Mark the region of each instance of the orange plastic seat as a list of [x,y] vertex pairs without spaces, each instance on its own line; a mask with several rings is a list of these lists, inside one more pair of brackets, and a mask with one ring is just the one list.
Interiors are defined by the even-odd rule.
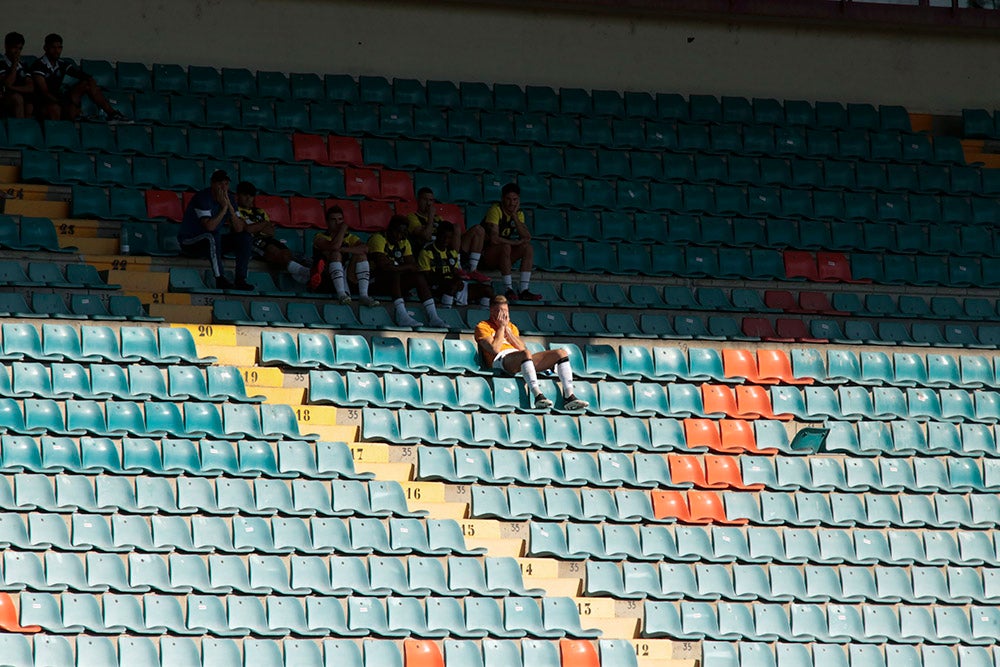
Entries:
[[[599,657],[592,641],[584,640],[560,639],[559,643],[561,660],[561,667],[601,667]],[[408,663],[406,667],[410,667]]]
[[342,137],[330,135],[328,141],[328,163],[333,165],[344,166],[360,166],[364,164],[361,146],[358,140],[353,137]]
[[733,392],[732,388],[724,385],[716,385],[706,384],[702,386],[702,394],[704,414],[708,416],[727,417],[734,417],[738,416],[737,399]]
[[667,456],[671,477],[671,482],[675,485],[688,487],[692,486],[703,487],[707,486],[705,471],[700,457],[692,455],[671,454]]
[[345,176],[345,192],[348,197],[363,197],[369,199],[378,199],[380,194],[379,177],[377,171],[370,169],[348,168],[344,170]]
[[696,491],[692,490],[687,493],[690,516],[690,522],[706,524],[710,523],[740,525],[748,524],[748,519],[741,519],[729,520],[726,515],[722,498],[714,491]]
[[762,350],[757,350],[757,369],[759,374],[758,382],[765,384],[813,384],[814,380],[810,378],[797,378],[793,373],[789,356],[784,350]]
[[664,519],[673,518],[685,523],[690,522],[690,513],[685,495],[679,491],[655,491],[651,493],[654,516],[659,519]]
[[406,638],[403,643],[404,651],[404,664],[408,667],[444,667],[444,660],[439,647],[435,642],[427,640],[421,640]]
[[394,209],[388,202],[372,201],[362,201],[359,205],[360,215],[359,230],[372,232],[385,230],[388,227],[389,221],[394,213]]
[[341,208],[343,212],[345,221],[349,229],[355,230],[360,228],[360,217],[357,201],[336,199],[326,199],[323,206],[327,209],[336,205]]
[[776,418],[773,412],[769,391],[765,387],[757,385],[737,386],[735,394],[738,409],[734,416],[746,419],[753,419],[764,418],[771,419]]
[[756,359],[751,351],[743,349],[723,349],[722,354],[724,373],[727,378],[743,378],[747,381],[752,382],[759,382],[758,378],[759,374]]
[[296,196],[289,197],[290,221],[292,227],[299,228],[312,227],[326,229],[325,212],[322,203],[318,200],[313,198]]
[[380,171],[380,191],[379,198],[384,200],[399,201],[411,201],[415,199],[412,179],[409,173],[398,171],[385,169]]
[[148,218],[163,218],[175,222],[180,222],[183,217],[183,211],[180,200],[176,192],[159,190],[146,190],[145,196]]
[[750,451],[756,452],[757,448],[754,428],[750,421],[738,419],[729,419],[719,421],[720,435],[720,445],[714,450],[721,453],[740,453]]
[[732,456],[706,455],[704,459],[707,488],[716,488],[750,490],[758,490],[764,488],[764,484],[756,484],[748,485],[744,483],[738,457]]
[[300,133],[293,134],[293,156],[296,161],[309,161],[324,165],[330,164],[328,144],[324,136]]
[[291,222],[288,205],[287,201],[282,197],[274,195],[264,195],[258,194],[254,200],[255,206],[264,210],[274,224],[284,227],[294,227]]
[[788,279],[803,278],[809,281],[818,281],[818,270],[816,258],[810,252],[790,250],[785,250],[783,254],[785,269],[785,277]]
[[722,447],[722,443],[719,425],[718,421],[709,419],[699,418],[689,418],[683,420],[686,444],[691,448],[698,447],[706,447],[714,451],[719,451]]
[[0,629],[6,632],[26,634],[37,633],[43,629],[39,626],[22,626],[19,621],[19,616],[13,600],[9,593],[4,592],[0,592]]

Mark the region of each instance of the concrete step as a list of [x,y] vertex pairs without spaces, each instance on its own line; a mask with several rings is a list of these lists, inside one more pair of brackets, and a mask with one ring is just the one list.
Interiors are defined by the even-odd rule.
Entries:
[[124,289],[123,294],[139,298],[140,302],[147,306],[155,304],[161,304],[187,306],[191,306],[191,300],[190,295],[181,293],[140,291]]
[[169,288],[169,274],[165,272],[121,270],[108,270],[107,281],[112,284],[119,284],[124,289],[161,293],[166,293]]
[[113,238],[90,238],[79,236],[59,236],[58,238],[61,248],[76,247],[78,252],[83,255],[104,255],[113,254],[118,251],[118,240]]
[[[156,317],[162,317],[167,322],[186,321],[184,322],[210,324],[212,321],[212,308],[205,306],[198,306],[174,304],[154,303],[149,306],[150,315]],[[235,362],[230,365],[238,365]]]

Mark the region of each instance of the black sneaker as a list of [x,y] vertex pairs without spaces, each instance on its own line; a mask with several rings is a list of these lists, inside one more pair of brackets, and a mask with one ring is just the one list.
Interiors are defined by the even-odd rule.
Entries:
[[572,411],[583,410],[590,406],[588,402],[578,398],[574,395],[569,395],[571,396],[565,397],[563,409],[567,411]]
[[553,401],[542,394],[543,393],[538,393],[535,397],[534,404],[535,408],[540,409],[549,409],[553,407]]
[[220,276],[216,278],[215,285],[217,289],[221,289],[226,290],[233,289],[233,284],[224,276]]
[[539,294],[531,292],[527,289],[520,291],[519,296],[519,300],[530,301],[541,301],[543,297]]
[[255,287],[247,282],[246,280],[240,280],[232,285],[230,289],[238,291],[247,291],[245,292],[255,291]]
[[506,289],[505,295],[508,301],[515,302],[519,300],[519,294],[512,289]]

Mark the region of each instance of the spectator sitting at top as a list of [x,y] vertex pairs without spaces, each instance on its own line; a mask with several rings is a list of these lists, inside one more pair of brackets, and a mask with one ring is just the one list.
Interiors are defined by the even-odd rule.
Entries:
[[4,37],[4,55],[0,63],[0,107],[5,115],[16,118],[23,118],[32,116],[32,95],[34,91],[34,84],[21,58],[25,38],[21,33],[11,32]]
[[[417,193],[417,210],[407,216],[409,223],[408,235],[412,248],[418,251],[436,240],[440,226],[445,220],[436,214],[436,200],[433,190],[427,187],[421,187]],[[456,265],[453,272],[462,280],[473,280],[479,282],[489,282],[489,277],[478,271],[467,271]],[[457,253],[460,249],[462,235],[453,233],[448,247]]]
[[477,325],[474,335],[486,366],[513,375],[520,371],[536,408],[545,409],[553,407],[553,401],[541,393],[537,372],[554,368],[561,384],[564,402],[563,409],[573,411],[586,409],[590,403],[576,397],[573,391],[573,376],[567,351],[561,348],[546,350],[531,354],[519,336],[518,328],[510,320],[508,299],[499,295],[492,298],[490,309],[490,317]]
[[393,299],[397,325],[412,327],[424,326],[410,315],[405,308],[404,295],[411,288],[416,288],[419,297],[428,316],[430,326],[447,328],[447,324],[438,316],[434,300],[426,280],[418,268],[406,235],[409,223],[406,217],[399,215],[393,215],[385,232],[373,233],[368,242],[368,251],[375,264],[375,287],[382,293],[389,294]]
[[[456,235],[452,223],[442,220],[438,225],[434,241],[426,245],[419,253],[417,260],[418,268],[423,274],[434,297],[438,299],[443,308],[452,308],[456,294],[463,289],[464,281],[459,270],[459,254],[454,248],[453,239]],[[492,290],[488,285],[472,284],[469,288],[469,293],[473,299],[478,299],[482,306],[488,307],[493,294]]]
[[[43,119],[56,120],[77,120],[80,116],[83,96],[89,96],[111,121],[123,121],[127,118],[109,103],[94,78],[68,59],[62,59],[63,41],[60,35],[53,33],[45,36],[44,47],[44,55],[36,60],[30,68],[35,88],[35,110]],[[66,76],[76,80],[73,84],[65,82]]]
[[345,267],[351,271],[358,287],[359,299],[362,305],[371,307],[379,305],[378,301],[369,296],[370,276],[370,265],[367,255],[367,246],[361,238],[349,232],[343,211],[339,206],[330,206],[326,212],[327,229],[313,237],[313,262],[309,284],[310,290],[335,293],[340,303],[346,305],[351,303]]
[[292,254],[284,242],[274,236],[275,226],[264,209],[253,206],[257,190],[253,183],[244,180],[238,184],[236,192],[237,215],[243,219],[247,231],[253,237],[252,254],[274,268],[287,271],[297,282],[305,284],[310,280],[310,269],[294,259]]
[[[246,282],[253,241],[244,221],[237,213],[237,203],[229,191],[230,178],[224,170],[217,170],[211,175],[210,186],[195,194],[185,211],[178,234],[178,239],[183,255],[195,258],[209,258],[217,288],[253,291],[253,287]],[[223,255],[227,252],[236,252],[235,285],[224,276]],[[230,230],[227,234],[222,233],[223,227],[227,220]]]
[[[533,251],[530,233],[525,223],[523,213],[520,208],[520,189],[516,183],[508,183],[502,187],[500,202],[491,206],[481,223],[469,229],[462,239],[463,258],[468,271],[476,271],[480,265],[486,269],[499,269],[503,280],[507,299],[513,301],[520,299],[530,301],[540,301],[542,296],[529,291],[533,259]],[[514,291],[511,274],[513,263],[520,261],[520,276],[519,291]]]

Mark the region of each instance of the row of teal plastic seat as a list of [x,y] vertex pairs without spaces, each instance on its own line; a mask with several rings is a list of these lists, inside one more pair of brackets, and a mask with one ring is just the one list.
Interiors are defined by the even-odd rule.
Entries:
[[172,365],[167,367],[166,378],[160,367],[140,364],[119,365],[110,363],[92,364],[86,367],[80,364],[53,362],[47,363],[13,361],[9,366],[0,366],[0,396],[15,398],[84,399],[97,400],[116,399],[142,401],[153,399],[163,401],[189,400],[215,402],[263,402],[263,396],[248,396],[243,378],[238,369],[228,366],[211,366],[203,368],[187,365]]
[[936,494],[932,496],[903,493],[898,494],[816,493],[796,492],[794,498],[790,493],[762,491],[758,493],[742,492],[724,492],[723,497],[728,520],[746,520],[755,525],[825,526],[842,527],[861,526],[865,527],[884,526],[911,528],[989,528],[995,526],[997,513],[1000,509],[1000,499],[994,494]]
[[[569,598],[544,598],[539,605],[533,598],[505,597],[502,606],[492,598],[466,598],[467,616],[462,618],[460,605],[453,599],[444,599],[430,608],[442,611],[440,619],[428,616],[419,600],[411,598],[389,598],[386,605],[379,598],[348,597],[345,614],[342,602],[336,598],[312,596],[305,598],[305,606],[298,598],[269,596],[265,602],[255,596],[186,596],[187,614],[183,612],[179,598],[153,595],[139,597],[106,593],[99,600],[95,595],[65,593],[58,597],[47,593],[21,593],[21,600],[27,604],[21,613],[22,621],[59,634],[79,633],[156,635],[175,634],[194,636],[209,634],[224,637],[285,637],[291,635],[313,637],[425,637],[466,636],[466,629],[485,631],[489,636],[513,639],[527,636],[552,639],[566,637],[596,638],[600,632],[583,630],[575,603]],[[428,628],[429,622],[443,626]]]
[[915,646],[905,645],[886,645],[883,653],[879,646],[855,644],[845,647],[829,644],[816,644],[809,646],[801,644],[776,643],[773,647],[769,644],[740,642],[725,642],[703,641],[703,667],[784,667],[788,666],[819,667],[994,667],[1000,663],[1000,649],[959,645],[954,652],[949,647],[930,645]]
[[620,599],[747,601],[826,603],[900,603],[933,605],[950,604],[963,605],[973,603],[995,605],[1000,595],[997,569],[986,569],[980,574],[976,568],[947,568],[944,572],[936,567],[913,567],[808,566],[802,569],[793,565],[734,565],[730,568],[721,564],[678,564],[624,563],[620,568],[618,564],[592,561],[586,563],[585,594]]
[[[769,603],[721,603],[715,607],[705,602],[680,602],[679,607],[672,602],[648,602],[644,603],[644,636],[690,640],[759,641],[781,641],[803,643],[824,643],[901,644],[990,645],[995,643],[995,630],[1000,621],[1000,610],[994,607],[973,606],[968,610],[951,607],[927,607],[908,605],[818,605],[793,603],[787,606]],[[887,645],[886,651],[900,650]]]
[[[76,639],[75,646],[64,636],[44,634],[35,635],[1,634],[0,649],[13,667],[32,667],[45,664],[85,667],[128,667],[141,664],[151,667],[174,667],[178,665],[213,667],[241,667],[260,664],[289,667],[405,667],[404,653],[393,640],[367,639],[360,642],[350,639],[327,639],[319,642],[315,639],[245,639],[241,641],[230,638],[164,636],[157,640],[147,637],[120,636],[116,638],[83,634]],[[562,667],[560,645],[551,640],[528,639],[518,640],[486,639],[480,642],[469,640],[444,640],[443,653],[448,667]],[[636,667],[637,661],[632,645],[624,640],[598,640],[602,666],[607,667]]]
[[213,357],[198,357],[192,332],[184,327],[159,327],[155,329],[140,326],[122,327],[116,331],[107,326],[83,325],[79,329],[67,324],[42,324],[40,328],[28,323],[4,323],[2,327],[3,353],[0,360],[70,361],[80,363],[96,363],[106,361],[117,363],[136,363],[144,361],[157,364],[212,364],[217,360]]
[[50,399],[24,399],[22,408],[14,399],[0,397],[0,425],[5,431],[25,435],[94,435],[100,437],[118,437],[128,435],[140,437],[207,437],[234,440],[248,438],[260,440],[300,439],[313,440],[319,438],[314,434],[300,434],[296,414],[289,405],[275,404],[212,403],[184,401],[182,411],[177,402],[153,402],[68,400],[60,403]]
[[[871,459],[850,457],[842,460],[834,457],[770,457],[745,455],[740,457],[743,482],[748,485],[762,485],[767,489],[787,491],[856,491],[937,493],[1000,492],[1000,462],[993,459],[984,459],[981,464],[967,458],[930,456],[919,458],[887,458]],[[638,469],[639,460],[637,455],[636,464]]]
[[[423,410],[392,410],[380,408],[362,408],[362,440],[395,444],[461,445],[469,447],[480,447],[600,450],[663,452],[679,450],[686,453],[706,452],[709,447],[698,442],[688,443],[684,425],[681,420],[670,418],[653,418],[648,420],[632,417],[582,417],[578,420],[570,415],[545,415],[540,419],[536,414],[515,414],[475,413],[470,416],[460,412],[436,411],[435,415]],[[785,453],[793,454],[797,452],[794,439],[790,440],[784,424],[778,420],[756,419],[744,430],[755,433],[755,440]]]
[[[76,251],[75,247],[62,247],[51,219],[40,217],[19,216],[19,222],[9,215],[0,215],[0,247],[11,250],[22,251],[44,251],[56,253],[68,253]],[[95,268],[86,264],[67,264],[67,278],[63,277],[58,267],[45,266],[40,262],[36,262],[44,272],[46,282],[52,280],[54,287],[79,286],[100,289],[115,289],[117,286],[109,286],[98,274]],[[19,280],[24,277],[15,273],[5,277],[5,282],[12,279]]]
[[1000,562],[998,533],[982,529],[953,531],[898,529],[755,527],[638,525],[575,523],[559,524],[532,522],[529,527],[528,555],[566,560],[631,561],[717,563],[849,565],[870,566],[880,564],[896,566],[997,566]]
[[998,457],[996,425],[977,423],[958,424],[943,422],[928,422],[926,434],[919,423],[910,421],[876,422],[862,420],[856,423],[840,422],[827,422],[823,424],[826,434],[822,447],[824,451],[846,454],[853,457],[874,457],[881,456],[900,457],[919,456]]
[[430,556],[479,555],[486,552],[482,549],[467,549],[460,525],[453,520],[388,519],[388,527],[377,518],[348,518],[315,517],[308,519],[297,517],[235,517],[229,520],[219,516],[155,514],[147,517],[120,513],[109,515],[73,513],[68,527],[64,517],[38,512],[29,512],[26,525],[23,513],[0,514],[0,544],[22,550],[46,551],[53,548],[63,551],[91,552],[208,553],[240,554],[257,553],[284,555],[292,553],[319,555],[367,555],[373,553],[397,556],[413,554]]
[[[4,286],[19,287],[43,287],[59,289],[118,289],[118,285],[108,285],[100,276],[92,265],[84,264],[66,264],[64,268],[55,262],[33,261],[27,263],[27,272],[20,262],[12,260],[0,261],[0,281]],[[43,223],[48,218],[29,218],[21,217],[22,224],[26,227]],[[10,216],[0,216],[0,228],[8,224],[17,225]]]
[[997,423],[1000,419],[1000,394],[988,389],[971,390],[961,389],[940,389],[925,387],[902,388],[897,386],[841,386],[836,389],[830,386],[808,386],[802,389],[791,386],[771,387],[771,401],[775,414],[792,416],[802,420],[901,420]]
[[11,510],[69,513],[77,511],[106,514],[121,512],[136,514],[164,513],[186,515],[201,513],[215,515],[330,517],[425,517],[426,510],[410,511],[407,507],[406,496],[399,482],[389,481],[337,479],[333,480],[291,480],[255,479],[251,482],[245,479],[222,477],[212,480],[201,477],[179,477],[173,482],[164,478],[57,474],[53,476],[23,473],[14,476],[13,489],[7,480],[0,482],[0,507]]
[[373,474],[356,472],[350,449],[345,442],[309,442],[290,440],[273,442],[246,440],[242,441],[162,439],[122,438],[120,450],[112,439],[85,437],[78,438],[43,436],[37,440],[29,436],[3,435],[0,439],[0,470],[9,473],[27,472],[46,474],[62,473],[176,476],[178,475],[244,477],[335,479],[371,479]]
[[484,486],[472,486],[470,516],[479,519],[497,519],[503,521],[525,521],[529,520],[587,522],[655,523],[663,521],[674,521],[672,517],[664,520],[656,517],[648,492],[640,490],[632,491],[623,490],[554,488],[548,487],[541,491],[533,488],[510,487],[506,489]]
[[14,293],[0,294],[0,314],[6,317],[45,318],[145,322],[163,322],[163,317],[150,316],[138,297],[133,295],[109,295],[107,306],[99,296],[92,294],[70,294],[68,305],[64,294],[35,292],[31,294],[31,307],[22,293]]
[[252,554],[248,556],[214,554],[209,556],[172,554],[165,558],[158,555],[131,553],[124,559],[116,554],[89,552],[82,559],[78,554],[47,551],[41,559],[35,552],[6,549],[3,556],[4,566],[3,589],[11,591],[61,592],[65,591],[99,593],[108,592],[138,594],[153,592],[174,595],[197,594],[220,595],[231,594],[302,596],[307,595],[381,597],[391,596],[424,597],[505,597],[510,595],[540,597],[541,589],[525,589],[518,563],[512,558],[488,558],[483,562],[469,557],[449,557],[446,563],[434,557],[348,557],[290,556],[287,563],[280,556]]

